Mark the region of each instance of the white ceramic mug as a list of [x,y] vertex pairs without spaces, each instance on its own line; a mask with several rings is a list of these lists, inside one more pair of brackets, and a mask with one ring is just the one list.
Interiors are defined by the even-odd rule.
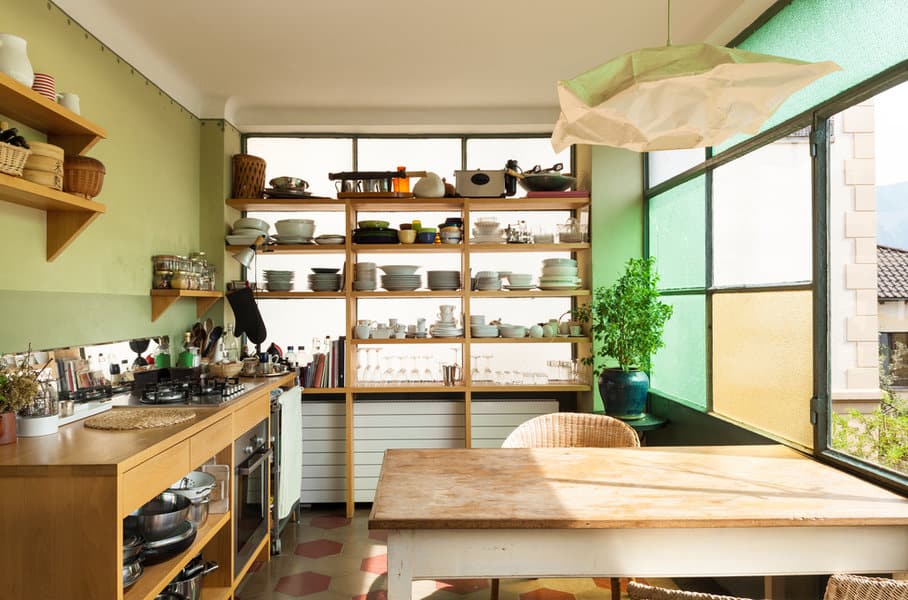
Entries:
[[80,99],[77,94],[70,92],[65,92],[57,94],[57,100],[60,105],[76,114],[80,114]]

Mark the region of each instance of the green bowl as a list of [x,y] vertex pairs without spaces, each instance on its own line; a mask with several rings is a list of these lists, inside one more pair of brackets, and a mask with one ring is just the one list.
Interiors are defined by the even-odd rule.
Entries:
[[373,220],[365,220],[357,222],[359,227],[365,229],[385,229],[389,227],[389,221]]
[[419,229],[419,232],[430,232],[434,233],[438,230],[434,227],[423,227]]

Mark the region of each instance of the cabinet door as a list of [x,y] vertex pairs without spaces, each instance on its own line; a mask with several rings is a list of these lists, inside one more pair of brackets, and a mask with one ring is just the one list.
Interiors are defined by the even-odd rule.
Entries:
[[303,460],[303,473],[301,489],[301,501],[310,503],[331,502],[344,502],[346,498],[346,454],[345,431],[345,407],[343,402],[318,402],[304,401],[302,406],[303,418],[302,432]]
[[471,404],[471,443],[473,448],[498,448],[507,436],[520,424],[534,417],[544,414],[558,412],[558,400],[498,400],[490,401],[474,400]]

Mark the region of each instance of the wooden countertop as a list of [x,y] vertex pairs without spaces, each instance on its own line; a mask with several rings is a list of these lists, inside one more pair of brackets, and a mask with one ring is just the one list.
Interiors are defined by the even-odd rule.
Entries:
[[908,525],[908,499],[823,464],[781,445],[739,446],[608,448],[473,449],[422,450],[394,449],[386,451],[369,524],[374,529],[634,528],[743,527],[877,525]]
[[[243,378],[244,383],[254,383],[255,387],[233,400],[218,406],[203,406],[167,405],[171,407],[191,408],[197,413],[194,419],[172,426],[144,430],[108,431],[86,428],[81,420],[61,427],[56,434],[31,438],[19,438],[14,444],[0,445],[0,476],[14,472],[20,475],[23,468],[45,468],[53,466],[74,467],[84,467],[96,471],[123,472],[157,454],[162,450],[191,436],[215,422],[228,413],[243,407],[253,400],[277,387],[292,384],[293,376],[289,374],[283,377],[263,378]],[[155,406],[149,406],[146,410],[155,410]],[[110,410],[120,410],[116,407]]]

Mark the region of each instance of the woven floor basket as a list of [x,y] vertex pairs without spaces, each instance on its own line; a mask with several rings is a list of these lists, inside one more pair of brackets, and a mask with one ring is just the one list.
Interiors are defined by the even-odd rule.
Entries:
[[261,198],[264,194],[265,172],[266,164],[265,160],[259,157],[247,154],[237,154],[232,157],[233,170],[232,193],[233,198]]
[[63,185],[64,191],[90,199],[96,196],[100,193],[106,171],[104,165],[99,161],[90,157],[78,156],[67,156],[64,162]]
[[5,143],[0,143],[0,172],[10,175],[17,176],[21,176],[30,152],[28,149],[23,148]]

